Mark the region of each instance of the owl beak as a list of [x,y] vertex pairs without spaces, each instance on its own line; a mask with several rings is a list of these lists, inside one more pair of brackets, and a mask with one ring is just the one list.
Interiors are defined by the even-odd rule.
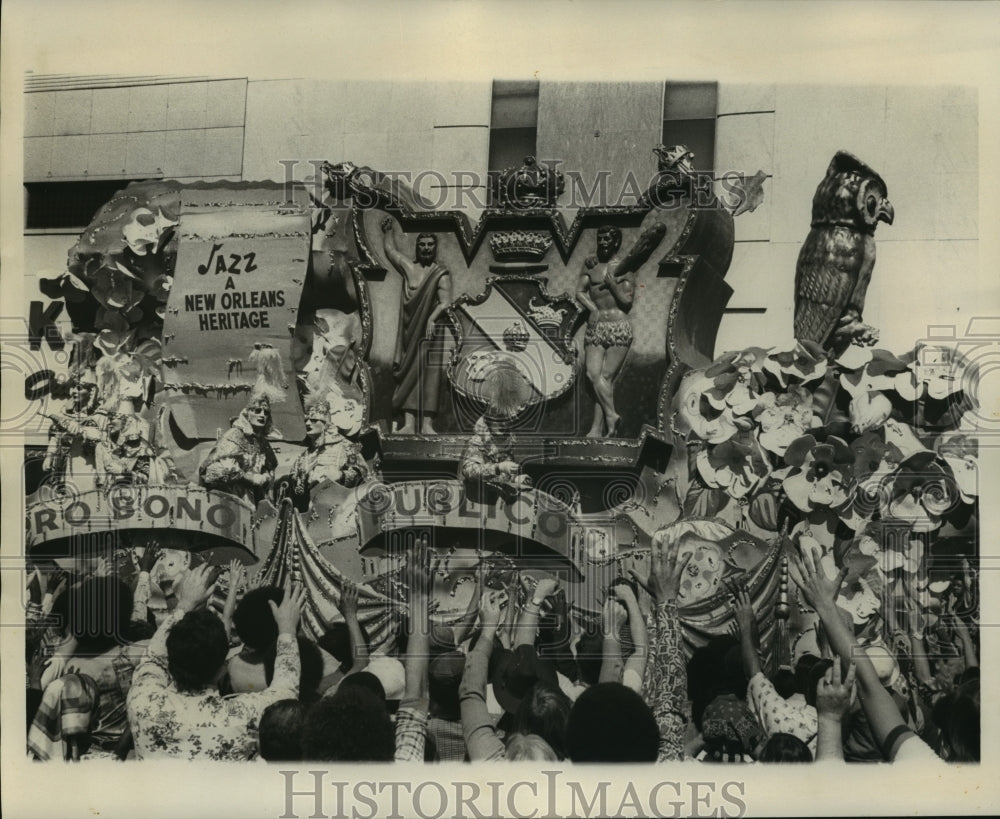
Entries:
[[885,222],[890,225],[893,225],[894,211],[892,204],[888,200],[884,200],[877,214],[876,219],[878,221],[880,220]]

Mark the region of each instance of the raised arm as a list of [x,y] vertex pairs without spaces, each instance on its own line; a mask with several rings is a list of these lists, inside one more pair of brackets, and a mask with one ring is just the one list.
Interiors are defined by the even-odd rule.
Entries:
[[849,667],[845,677],[841,672],[841,660],[839,655],[818,684],[816,696],[816,706],[818,721],[817,753],[816,760],[843,760],[843,751],[842,718],[850,706],[854,687],[856,670],[852,663]]
[[281,605],[277,604],[272,600],[268,601],[278,629],[278,635],[276,645],[276,655],[273,678],[267,690],[272,696],[276,693],[283,698],[297,698],[299,691],[301,667],[296,633],[299,620],[305,600],[305,590],[301,587],[293,587],[289,580],[285,586]]
[[227,593],[222,614],[223,623],[225,627],[227,638],[232,642],[233,624],[233,618],[236,606],[238,590],[245,578],[245,569],[238,559],[230,560]]
[[408,260],[397,248],[395,236],[395,223],[392,217],[387,216],[382,221],[380,226],[383,233],[383,249],[387,257],[396,269],[405,276],[405,271],[408,264]]
[[505,757],[504,744],[496,734],[486,703],[486,689],[489,663],[504,604],[507,600],[507,593],[485,588],[481,598],[479,611],[481,628],[479,639],[468,655],[459,691],[462,728],[469,759],[473,762],[484,760],[501,759]]
[[369,662],[369,648],[363,633],[358,616],[358,590],[357,583],[345,579],[341,594],[340,609],[346,623],[350,641],[353,660],[352,665],[347,674],[357,673],[365,669]]
[[162,622],[148,643],[147,648],[134,673],[128,697],[130,703],[143,696],[142,691],[165,688],[170,682],[168,668],[166,641],[170,630],[186,613],[198,610],[206,606],[214,590],[214,574],[206,563],[187,571],[180,579],[177,589],[177,606]]
[[625,584],[618,584],[613,587],[612,592],[625,608],[628,616],[628,622],[634,648],[633,653],[625,660],[622,676],[622,683],[642,694],[642,682],[648,659],[649,643],[647,626],[637,598],[631,587]]
[[453,626],[453,636],[455,647],[460,646],[469,636],[473,631],[478,613],[483,587],[483,570],[480,564],[476,569],[474,590],[469,600],[466,611],[458,622]]
[[662,239],[666,232],[666,226],[657,222],[642,232],[640,236],[625,255],[619,260],[607,266],[611,277],[621,277],[628,273],[634,272],[645,263]]
[[960,641],[964,657],[966,667],[977,667],[979,663],[976,648],[971,636],[967,625],[960,615],[953,613],[950,616],[950,623]]
[[843,568],[835,580],[829,580],[820,564],[810,553],[803,557],[793,556],[790,565],[790,574],[820,618],[833,650],[840,656],[842,665],[849,666],[852,661],[856,664],[856,677],[859,696],[874,737],[887,758],[892,758],[894,749],[887,746],[887,741],[904,734],[908,729],[892,697],[881,684],[874,667],[864,650],[856,644],[853,635],[839,616],[835,600],[847,571]]
[[537,635],[538,624],[541,607],[546,599],[555,593],[559,585],[559,581],[554,578],[542,578],[536,583],[531,597],[527,600],[518,617],[512,636],[512,650],[521,645],[534,645]]
[[408,635],[405,662],[405,689],[397,714],[395,733],[395,761],[422,761],[424,757],[426,727],[429,703],[428,690],[428,673],[430,646],[429,602],[433,570],[433,553],[426,541],[411,552],[406,569],[406,577],[409,593]]
[[760,648],[759,639],[759,629],[748,591],[744,586],[734,590],[735,614],[736,623],[739,631],[742,661],[745,674],[749,680],[762,672],[759,653]]
[[653,619],[657,637],[652,641],[652,656],[647,668],[644,686],[647,702],[651,705],[660,733],[658,761],[677,760],[683,759],[687,678],[685,661],[680,646],[679,620],[677,598],[681,579],[690,557],[690,553],[682,562],[678,558],[678,545],[666,546],[661,536],[654,536],[651,553],[651,565],[647,586],[654,603]]
[[624,664],[620,642],[620,630],[627,618],[627,613],[625,609],[616,599],[610,596],[605,600],[602,612],[602,663],[598,682],[621,682]]

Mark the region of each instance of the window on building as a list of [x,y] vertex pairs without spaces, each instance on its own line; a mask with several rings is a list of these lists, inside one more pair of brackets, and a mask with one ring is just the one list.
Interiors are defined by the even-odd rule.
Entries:
[[694,165],[697,170],[713,173],[715,156],[715,136],[717,109],[718,84],[714,82],[668,82],[664,86],[663,122],[661,142],[666,145],[684,144],[694,155]]
[[539,81],[494,81],[492,88],[489,152],[489,171],[493,173],[521,165],[525,157],[536,154],[539,93]]
[[25,183],[25,230],[37,230],[83,229],[90,223],[97,211],[119,191],[135,180],[125,179],[61,182],[37,182]]

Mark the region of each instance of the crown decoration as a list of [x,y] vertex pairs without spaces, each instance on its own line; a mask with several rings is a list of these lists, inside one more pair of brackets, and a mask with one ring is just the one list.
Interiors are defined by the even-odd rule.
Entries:
[[506,328],[503,333],[503,341],[507,350],[511,352],[520,352],[526,349],[530,338],[529,334],[520,321],[516,320],[513,324]]
[[695,156],[685,145],[677,145],[669,146],[661,144],[652,149],[658,158],[658,170],[663,171],[678,171],[684,174],[692,173]]
[[529,300],[527,313],[532,320],[542,329],[551,329],[558,330],[562,325],[568,311],[566,307],[557,309],[547,304],[537,304],[535,298]]
[[538,262],[543,258],[551,246],[553,241],[551,236],[545,233],[519,230],[496,233],[492,234],[489,241],[495,260],[502,263],[519,262]]
[[558,197],[565,191],[565,182],[563,173],[557,170],[539,166],[534,156],[526,156],[522,166],[508,168],[491,177],[493,200],[493,205],[498,208],[521,210],[555,208]]

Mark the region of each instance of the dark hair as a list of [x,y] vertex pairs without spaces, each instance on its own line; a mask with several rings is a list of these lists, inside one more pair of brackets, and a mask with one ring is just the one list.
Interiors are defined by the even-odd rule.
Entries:
[[262,714],[259,724],[259,733],[258,740],[260,756],[265,760],[275,762],[293,762],[302,760],[302,733],[305,725],[306,705],[299,701],[289,699],[279,701],[268,706]]
[[565,758],[566,738],[566,728],[572,704],[568,697],[558,686],[544,682],[538,682],[533,685],[521,702],[514,716],[513,729],[515,733],[535,734],[541,737],[549,744],[560,759]]
[[128,585],[113,575],[101,577],[91,577],[76,585],[70,587],[67,593],[65,615],[68,621],[68,630],[78,641],[78,654],[101,654],[114,646],[130,642],[128,630],[133,604],[133,594]]
[[790,669],[782,668],[773,676],[772,683],[775,689],[783,699],[788,699],[797,692],[797,687],[795,673]]
[[813,756],[807,744],[794,735],[779,732],[771,735],[765,744],[758,758],[759,762],[813,762]]
[[[317,689],[323,677],[323,660],[318,646],[306,637],[298,634],[297,639],[300,662],[299,697],[302,702],[309,703],[318,697]],[[265,679],[268,685],[272,683],[276,658],[276,652],[269,651],[264,660]]]
[[321,698],[307,713],[302,743],[304,761],[391,762],[394,758],[395,749],[394,728],[384,704],[373,693],[358,686],[340,687],[334,696]]
[[363,671],[346,676],[339,684],[337,691],[355,686],[359,688],[364,689],[374,694],[384,703],[386,702],[386,693],[383,685],[380,679],[373,673],[366,671]]
[[688,695],[692,703],[692,718],[699,731],[702,726],[701,719],[705,709],[716,697],[731,694],[741,698],[745,696],[747,681],[743,672],[741,658],[732,651],[739,651],[739,641],[728,635],[722,635],[711,639],[706,645],[696,648],[687,664],[687,681]]
[[579,675],[579,680],[588,685],[594,685],[598,683],[603,659],[603,638],[598,630],[589,630],[582,635],[577,644],[576,651],[576,663]]
[[207,610],[188,612],[170,630],[166,639],[168,669],[179,691],[199,691],[211,683],[225,662],[229,647],[224,625],[215,614]]
[[236,608],[233,617],[233,625],[237,634],[247,648],[256,651],[267,649],[277,640],[278,628],[268,601],[280,604],[284,595],[283,590],[274,586],[264,586],[248,591],[242,598]]
[[428,238],[434,240],[435,251],[439,244],[437,236],[431,233],[424,232],[417,235],[415,242],[414,257],[414,261],[419,261],[419,257],[417,251],[418,246],[421,239]]
[[817,689],[819,682],[824,676],[827,670],[834,666],[833,659],[825,658],[812,663],[805,677],[807,686],[804,695],[808,705],[815,707],[816,703]]
[[637,692],[619,683],[607,682],[590,686],[578,697],[571,710],[566,731],[566,750],[568,758],[574,762],[655,762],[658,756],[659,742],[659,730],[651,709]]
[[428,677],[428,693],[432,712],[448,718],[457,718],[460,713],[459,689],[462,680],[465,657],[459,650],[441,653],[430,661]]
[[[335,658],[340,664],[340,670],[345,673],[352,667],[355,659],[348,629],[345,622],[336,622],[321,636],[316,641],[321,648]],[[367,645],[368,635],[362,624],[362,633]],[[405,647],[401,650],[405,652]]]
[[980,762],[980,679],[971,679],[953,692],[944,696],[934,704],[932,713],[933,721],[940,733],[939,744],[940,753],[948,762]]
[[621,229],[612,225],[604,225],[599,227],[596,232],[596,236],[605,235],[612,235],[620,245],[623,235]]
[[794,667],[795,684],[797,693],[806,694],[809,688],[809,673],[814,664],[819,662],[820,658],[813,654],[806,653],[799,657]]

